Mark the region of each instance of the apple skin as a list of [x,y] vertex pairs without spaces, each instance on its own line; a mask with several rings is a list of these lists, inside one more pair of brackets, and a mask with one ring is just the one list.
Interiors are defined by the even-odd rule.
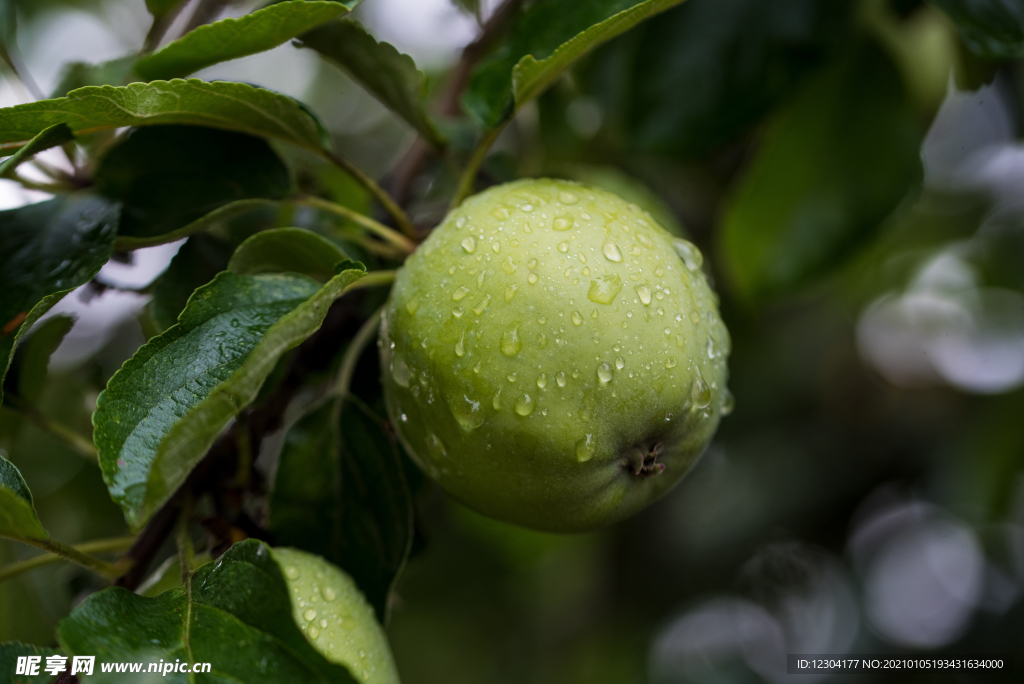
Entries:
[[711,440],[721,416],[731,410],[726,361],[731,342],[704,274],[698,249],[662,229],[647,212],[602,189],[561,180],[527,179],[495,187],[468,199],[447,216],[400,269],[382,318],[379,342],[386,405],[397,434],[417,464],[452,495],[480,513],[539,530],[576,533],[604,526],[631,516],[663,494],[690,469]]
[[344,665],[360,684],[399,684],[398,675],[384,630],[378,622],[373,609],[348,574],[319,556],[293,548],[277,547],[270,552],[281,569],[288,587],[295,621],[311,645],[328,660]]

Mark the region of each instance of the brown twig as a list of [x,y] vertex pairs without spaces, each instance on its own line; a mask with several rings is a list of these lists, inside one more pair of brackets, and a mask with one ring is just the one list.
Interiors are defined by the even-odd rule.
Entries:
[[161,17],[155,17],[145,39],[142,52],[147,53],[152,52],[158,46],[165,34],[186,4],[188,0],[179,0],[173,8]]
[[176,495],[155,514],[123,557],[132,561],[132,565],[129,570],[115,581],[115,585],[134,591],[145,577],[148,569],[157,553],[176,524],[180,507],[180,500]]
[[0,45],[0,55],[7,64],[15,79],[22,84],[31,96],[37,100],[42,100],[47,98],[27,69],[16,46],[13,42],[8,45]]
[[214,21],[223,8],[228,5],[230,0],[200,0],[188,22],[182,31],[182,36],[198,27]]
[[[444,117],[458,116],[461,112],[461,97],[469,83],[473,70],[479,61],[490,51],[494,44],[503,34],[512,18],[522,4],[522,0],[505,0],[493,13],[483,25],[478,38],[465,47],[438,100],[437,113]],[[417,138],[392,172],[390,187],[392,197],[401,204],[405,204],[413,182],[425,165],[432,151],[432,147],[421,138]]]

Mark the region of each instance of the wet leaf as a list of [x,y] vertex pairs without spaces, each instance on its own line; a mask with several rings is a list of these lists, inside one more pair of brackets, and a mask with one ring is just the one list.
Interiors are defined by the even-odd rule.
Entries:
[[[11,673],[13,678],[12,684],[49,684],[54,681],[54,676],[45,673],[46,656],[61,655],[60,650],[51,648],[16,642],[0,642],[0,672]],[[18,658],[23,656],[37,656],[41,658],[40,663],[39,674],[34,676],[20,675],[13,675],[16,670]]]
[[12,463],[0,455],[0,536],[18,539],[47,539],[49,535],[37,516],[31,494],[19,470]]
[[7,373],[14,350],[21,338],[42,315],[69,292],[91,280],[110,257],[113,241],[117,230],[119,210],[117,205],[99,197],[84,195],[62,197],[0,213],[0,290],[4,295],[0,302],[0,382]]
[[282,228],[259,232],[242,243],[231,258],[228,269],[239,275],[254,275],[262,273],[291,272],[306,275],[321,282],[329,281],[335,274],[335,265],[349,258],[337,245],[309,230],[294,228]]
[[131,527],[139,527],[166,501],[203,457],[223,427],[256,397],[260,387],[281,356],[318,330],[331,303],[366,272],[354,268],[341,273],[321,287],[309,277],[284,274],[241,276],[225,271],[195,293],[180,316],[178,324],[148,342],[115,374],[98,400],[93,419],[101,469],[112,498],[122,508]]
[[598,46],[625,32],[640,22],[677,4],[683,0],[597,0],[567,4],[557,0],[538,0],[518,17],[506,44],[476,70],[464,99],[466,108],[486,127],[495,127],[510,117],[519,108],[538,95],[578,59]]
[[227,18],[197,28],[154,53],[139,60],[135,69],[144,80],[163,80],[183,77],[217,63],[269,50],[327,21],[349,12],[350,8],[343,3],[315,0],[292,0],[274,4],[237,18]]
[[301,35],[299,46],[313,49],[341,67],[372,95],[403,119],[428,141],[435,145],[443,144],[443,139],[424,107],[426,77],[419,71],[411,57],[400,52],[388,43],[378,41],[360,24],[353,20],[335,20]]
[[[248,684],[307,683],[356,684],[346,668],[325,658],[304,636],[293,619],[292,605],[285,579],[269,548],[259,541],[249,540],[232,546],[221,558],[196,570],[188,586],[174,589],[154,597],[140,596],[117,586],[91,595],[57,626],[58,639],[67,654],[97,656],[97,662],[210,662],[213,671],[195,680],[244,682]],[[186,676],[179,674],[167,681],[185,681]]]
[[[412,501],[395,441],[383,420],[357,401],[336,399],[325,403],[299,421],[288,431],[279,461],[270,508],[270,530],[284,543],[322,555],[350,573],[375,609],[380,620],[386,622],[390,592],[409,555],[414,531]],[[318,473],[320,477],[310,478],[309,473]]]
[[0,109],[0,144],[30,140],[45,129],[61,123],[67,124],[75,134],[90,133],[119,127],[182,124],[224,129],[283,141],[314,151],[322,151],[328,144],[327,134],[317,120],[297,101],[272,91],[240,83],[177,79],[117,87],[109,86],[80,88],[63,97]]

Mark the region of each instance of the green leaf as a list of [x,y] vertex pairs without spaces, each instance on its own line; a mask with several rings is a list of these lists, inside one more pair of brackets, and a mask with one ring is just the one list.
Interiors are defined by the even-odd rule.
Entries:
[[336,399],[324,404],[298,422],[288,431],[279,461],[270,508],[270,529],[282,542],[322,555],[349,572],[374,607],[381,622],[386,622],[390,592],[409,555],[413,534],[413,505],[396,444],[385,422],[357,401]]
[[0,455],[0,536],[18,539],[47,539],[49,535],[39,520],[35,510],[31,494],[19,470],[12,463]]
[[[347,684],[356,683],[344,666],[328,661],[307,639],[293,620],[291,598],[282,572],[267,546],[252,539],[232,546],[221,558],[196,570],[188,586],[169,591],[153,598],[140,596],[117,586],[91,595],[58,625],[57,637],[66,652],[72,655],[95,655],[100,662],[168,662],[183,661],[212,663],[213,671],[194,680],[210,682],[244,682],[248,684]],[[166,681],[183,682],[193,680],[177,674]]]
[[875,46],[865,45],[809,83],[771,125],[760,148],[727,209],[723,233],[723,253],[734,285],[742,296],[754,300],[784,294],[822,274],[863,244],[900,202],[920,174],[919,148],[923,135],[894,67]]
[[270,505],[268,528],[280,543],[331,558],[340,528],[340,512],[341,476],[336,401],[326,401],[298,421],[287,431],[278,462]]
[[119,127],[179,124],[211,127],[281,140],[319,153],[329,145],[327,135],[320,123],[297,101],[269,90],[239,83],[176,79],[116,87],[111,86],[79,88],[64,97],[0,109],[0,143],[18,142],[31,139],[48,127],[65,122],[75,134],[90,133]]
[[988,58],[998,60],[1024,56],[1024,4],[1016,0],[932,0],[953,19],[965,44],[975,53]]
[[20,339],[42,315],[66,294],[91,280],[109,258],[118,223],[118,207],[104,199],[93,196],[66,196],[0,213],[0,290],[3,294],[0,304],[0,383],[6,375],[14,350]]
[[113,500],[121,506],[131,527],[140,527],[164,503],[206,453],[222,428],[256,397],[260,387],[281,356],[318,330],[331,303],[366,272],[348,269],[322,287],[305,276],[278,274],[240,276],[226,271],[195,292],[175,326],[149,341],[115,374],[99,398],[93,419],[101,469]]
[[10,64],[10,58],[6,46],[12,44],[16,41],[17,27],[17,16],[16,7],[13,0],[0,0],[0,60]]
[[390,592],[409,555],[414,531],[412,499],[404,476],[397,446],[386,422],[359,403],[347,401],[342,408],[340,420],[341,488],[341,525],[339,543],[337,548],[338,564],[351,574],[372,604],[382,622],[386,622]]
[[419,71],[411,57],[400,52],[388,43],[377,41],[364,27],[354,20],[335,20],[301,35],[299,46],[315,50],[340,66],[367,91],[408,123],[425,139],[436,146],[445,142],[425,109],[426,76]]
[[61,145],[74,139],[72,132],[65,124],[58,124],[43,131],[30,141],[7,160],[0,164],[0,178],[11,178],[18,166],[40,152]]
[[[48,684],[54,681],[54,676],[45,673],[46,657],[54,655],[61,655],[60,651],[56,649],[17,642],[17,641],[0,643],[0,672],[9,673],[12,684]],[[14,675],[18,658],[24,656],[37,656],[41,658],[39,670],[39,674],[31,676],[25,675]]]
[[[292,185],[288,169],[266,141],[249,135],[218,129],[174,125],[136,129],[102,159],[95,173],[96,191],[123,204],[118,238],[133,238],[117,246],[141,246],[154,242],[154,238],[167,243],[202,228],[202,225],[225,219],[223,214],[209,215],[230,203],[242,200],[266,200],[283,198],[290,194]],[[233,206],[229,211],[232,216],[253,207],[253,203]]]
[[140,59],[136,66],[136,72],[146,80],[161,80],[183,77],[214,64],[269,50],[321,24],[349,11],[348,7],[338,2],[311,0],[292,0],[271,5],[238,18],[228,18],[199,27],[155,53]]
[[238,275],[254,275],[263,273],[292,272],[308,276],[321,282],[329,281],[335,274],[334,265],[349,258],[337,245],[309,230],[297,228],[282,228],[263,231],[254,235],[241,244],[231,258],[228,269]]
[[[51,356],[60,345],[75,323],[75,317],[67,315],[56,315],[36,325],[31,334],[25,342],[21,344],[15,358],[16,362],[15,366],[18,396],[25,401],[34,405],[42,392]],[[8,384],[12,380],[11,373],[7,378]]]
[[[203,231],[223,225],[227,221],[244,215],[257,209],[264,208],[276,207],[278,203],[274,200],[262,199],[244,199],[230,202],[177,229],[150,237],[140,237],[120,235],[116,238],[114,245],[115,251],[129,251],[174,242],[192,236]],[[207,282],[211,278],[207,278],[203,283]]]
[[[182,586],[183,582],[180,560],[178,555],[173,555],[163,563],[145,580],[135,590],[137,594],[149,597],[154,597]],[[193,556],[192,562],[193,568],[198,569],[214,560],[210,553],[204,551]]]
[[150,305],[151,314],[155,323],[162,331],[174,325],[195,290],[212,280],[217,274],[226,269],[233,250],[231,245],[217,238],[203,234],[191,236],[181,247],[171,262],[168,268],[156,281],[153,288],[153,298]]
[[139,80],[134,68],[137,57],[132,55],[96,64],[79,62],[71,63],[63,69],[60,80],[51,97],[56,98],[66,97],[71,91],[90,86],[123,86]]
[[578,59],[598,46],[625,32],[640,22],[677,4],[683,0],[596,0],[567,4],[558,0],[538,0],[520,15],[512,29],[508,41],[497,53],[480,65],[474,74],[464,100],[466,108],[487,128],[496,127],[513,115],[516,110],[538,95]]
[[843,46],[852,26],[850,15],[855,3],[849,0],[725,0],[719,2],[689,1],[641,27],[602,56],[606,63],[590,75],[592,91],[604,94],[605,120],[624,121],[632,144],[644,150],[690,157],[702,156],[727,144],[760,122],[766,113],[794,92],[806,77],[823,65],[837,46]]

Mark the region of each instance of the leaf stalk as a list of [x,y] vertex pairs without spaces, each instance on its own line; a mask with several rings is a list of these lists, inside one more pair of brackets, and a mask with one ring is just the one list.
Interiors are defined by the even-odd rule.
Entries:
[[449,208],[449,212],[459,206],[466,197],[473,193],[477,174],[481,165],[492,145],[501,134],[508,122],[508,120],[498,126],[485,132],[478,143],[462,174],[455,194]]
[[63,560],[75,563],[109,579],[115,579],[124,573],[130,566],[130,561],[123,559],[111,564],[90,554],[119,550],[130,546],[134,541],[134,537],[120,537],[95,541],[75,546],[69,545],[51,538],[43,539],[35,539],[16,537],[10,538],[48,552],[40,556],[7,566],[0,570],[0,582],[30,570]]
[[374,312],[361,327],[353,338],[345,352],[339,369],[338,378],[333,394],[339,398],[343,398],[348,394],[358,361],[366,347],[376,337],[382,316],[383,308]]
[[359,168],[343,157],[333,152],[326,151],[322,154],[331,162],[348,173],[359,183],[368,190],[394,220],[397,226],[406,237],[414,240],[417,236],[417,232],[408,216],[398,203],[375,181]]
[[297,199],[298,203],[325,211],[340,216],[360,225],[381,238],[391,245],[398,248],[406,255],[410,254],[416,249],[416,244],[405,236],[365,215],[359,213],[342,205],[314,196],[304,196]]

